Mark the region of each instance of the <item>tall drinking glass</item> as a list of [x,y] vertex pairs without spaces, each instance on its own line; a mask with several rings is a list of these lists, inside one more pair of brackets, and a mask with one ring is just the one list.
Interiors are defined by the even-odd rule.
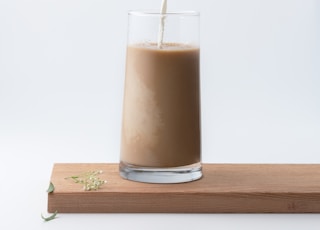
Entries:
[[200,112],[200,69],[199,60],[200,56],[199,37],[199,12],[179,12],[162,14],[155,12],[141,12],[133,11],[128,13],[128,39],[126,61],[126,69],[122,121],[120,175],[124,178],[135,181],[154,183],[178,183],[196,180],[202,177],[201,164],[201,135]]

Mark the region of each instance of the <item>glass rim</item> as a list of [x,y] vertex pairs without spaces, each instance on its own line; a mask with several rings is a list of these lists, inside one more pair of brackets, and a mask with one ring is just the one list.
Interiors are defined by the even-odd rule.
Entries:
[[199,16],[201,12],[189,10],[179,11],[170,11],[163,14],[161,12],[154,10],[131,10],[127,12],[130,17],[131,15],[136,16],[157,16],[155,17],[164,16]]

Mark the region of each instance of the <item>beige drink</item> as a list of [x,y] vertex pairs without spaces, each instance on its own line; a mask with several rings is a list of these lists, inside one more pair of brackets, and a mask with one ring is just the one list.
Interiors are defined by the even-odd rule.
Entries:
[[201,157],[200,116],[199,54],[199,13],[194,11],[166,12],[166,0],[162,1],[161,12],[143,11],[130,11],[128,15],[128,31],[125,86],[124,94],[121,147],[119,170],[121,177],[130,180],[151,183],[182,183],[196,180],[202,177]]
[[157,48],[157,44],[151,44],[145,45],[139,44],[129,45],[127,49],[125,91],[124,97],[121,146],[121,161],[125,164],[144,167],[176,167],[189,165],[199,163],[201,154],[200,131],[199,52],[199,48],[175,43],[173,44],[163,44],[162,49]]

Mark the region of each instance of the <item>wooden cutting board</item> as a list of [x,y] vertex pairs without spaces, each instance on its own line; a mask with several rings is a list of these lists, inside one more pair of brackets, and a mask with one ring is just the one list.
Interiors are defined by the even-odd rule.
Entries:
[[[119,176],[118,164],[91,163],[87,164],[60,163],[54,165],[51,180],[55,187],[54,193],[48,193],[48,212],[71,213],[320,213],[320,164],[203,164],[203,178],[197,181],[179,184],[151,184],[135,182],[123,179]],[[94,170],[104,170],[99,177],[108,182],[95,191],[84,191],[81,185],[64,178]]]

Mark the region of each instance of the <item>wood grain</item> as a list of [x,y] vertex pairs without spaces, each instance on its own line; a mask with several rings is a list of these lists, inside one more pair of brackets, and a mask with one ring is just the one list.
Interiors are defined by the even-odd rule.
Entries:
[[[52,173],[51,182],[56,186],[53,193],[48,194],[48,211],[53,213],[56,209],[59,213],[320,213],[320,165],[316,164],[203,164],[203,178],[194,182],[178,184],[149,184],[129,181],[121,178],[118,171],[118,164],[67,164],[62,163],[54,165]],[[99,178],[109,181],[97,191],[83,191],[82,186],[64,178],[80,173],[100,169],[104,172]]]

